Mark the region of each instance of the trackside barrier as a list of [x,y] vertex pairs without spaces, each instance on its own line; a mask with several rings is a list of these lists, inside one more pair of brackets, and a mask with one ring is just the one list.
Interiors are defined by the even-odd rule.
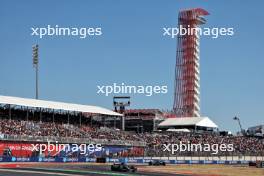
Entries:
[[[57,157],[53,158],[33,157],[28,158],[16,157],[0,157],[0,162],[63,162],[61,163],[70,162],[96,162],[96,158],[88,158],[84,157],[80,158]],[[249,161],[229,160],[223,161],[225,160],[161,160],[168,164],[219,164],[234,165],[239,164],[239,165],[243,164],[247,164],[250,162]],[[155,160],[155,159],[134,158],[121,158],[117,159],[113,158],[106,158],[106,162],[109,163],[116,163],[120,162],[129,163],[137,163],[141,164],[148,163]]]

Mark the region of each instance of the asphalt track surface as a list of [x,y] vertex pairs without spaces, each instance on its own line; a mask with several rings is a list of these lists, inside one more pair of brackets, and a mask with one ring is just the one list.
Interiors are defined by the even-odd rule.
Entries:
[[[152,176],[185,176],[187,175],[175,174],[156,173],[150,172],[152,171],[148,172],[139,171],[135,173],[129,172],[131,173],[125,172],[112,172],[109,165],[64,165],[58,164],[55,166],[51,166],[47,167],[43,166],[30,167],[16,168],[0,168],[0,176],[52,176],[50,175],[59,176],[95,176],[93,175],[102,176],[110,175],[113,176],[136,176],[140,175],[143,176],[147,176],[151,175]],[[143,166],[137,166],[139,168]]]

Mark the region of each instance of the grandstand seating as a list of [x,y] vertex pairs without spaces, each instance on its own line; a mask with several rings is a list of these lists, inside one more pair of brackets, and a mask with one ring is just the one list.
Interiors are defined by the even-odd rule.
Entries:
[[[3,139],[8,140],[12,138],[13,141],[21,142],[22,137],[33,137],[31,139],[38,137],[54,137],[74,139],[91,140],[99,140],[104,141],[104,145],[113,145],[112,141],[115,141],[117,146],[126,146],[127,144],[137,146],[128,141],[137,142],[141,142],[145,148],[144,156],[171,156],[171,154],[162,150],[163,144],[172,143],[179,143],[179,141],[188,141],[191,143],[199,143],[220,144],[222,143],[233,144],[235,151],[231,152],[218,153],[218,155],[224,156],[237,155],[264,155],[264,139],[254,138],[256,137],[234,136],[222,136],[218,134],[208,133],[199,134],[197,133],[153,132],[138,133],[132,132],[128,132],[108,127],[104,127],[99,123],[92,126],[88,123],[82,123],[82,125],[78,125],[75,123],[68,124],[67,121],[59,122],[55,121],[55,122],[46,120],[42,121],[31,119],[33,120],[26,120],[25,112],[17,111],[13,110],[13,114],[12,119],[8,118],[7,113],[9,112],[1,111],[0,116],[0,143]],[[211,155],[211,153],[205,153],[201,152],[197,153],[191,152],[183,152],[176,155],[195,156],[200,155],[202,156],[207,155]],[[67,115],[60,114],[61,118],[67,118]],[[141,150],[136,152],[142,154]],[[128,151],[127,155],[132,155]],[[24,142],[26,138],[23,139]]]

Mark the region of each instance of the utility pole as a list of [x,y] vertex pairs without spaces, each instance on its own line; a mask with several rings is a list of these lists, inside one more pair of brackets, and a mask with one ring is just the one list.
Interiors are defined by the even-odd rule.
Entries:
[[35,82],[36,80],[35,85],[36,86],[35,89],[36,91],[35,98],[38,99],[38,93],[39,95],[38,88],[38,65],[39,61],[38,54],[38,45],[36,44],[37,45],[33,45],[32,49],[33,53],[33,66],[35,69],[35,75],[36,73],[35,78],[36,78]]

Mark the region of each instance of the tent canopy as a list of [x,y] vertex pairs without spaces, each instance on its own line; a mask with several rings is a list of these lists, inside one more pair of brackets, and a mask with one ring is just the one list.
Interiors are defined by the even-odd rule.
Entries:
[[169,129],[165,131],[172,132],[186,132],[187,133],[192,132],[188,129],[184,129],[186,128],[182,129]]
[[112,116],[122,116],[124,115],[120,114],[108,109],[96,106],[83,105],[77,104],[67,103],[51,101],[41,100],[31,99],[27,98],[23,98],[7,96],[0,96],[0,104],[6,104],[22,106],[37,108],[51,109],[60,110],[71,111],[87,113],[100,114]]
[[212,128],[218,128],[218,126],[211,120],[207,117],[183,117],[181,118],[169,118],[165,120],[158,125],[160,127],[166,127],[183,126],[196,126]]

